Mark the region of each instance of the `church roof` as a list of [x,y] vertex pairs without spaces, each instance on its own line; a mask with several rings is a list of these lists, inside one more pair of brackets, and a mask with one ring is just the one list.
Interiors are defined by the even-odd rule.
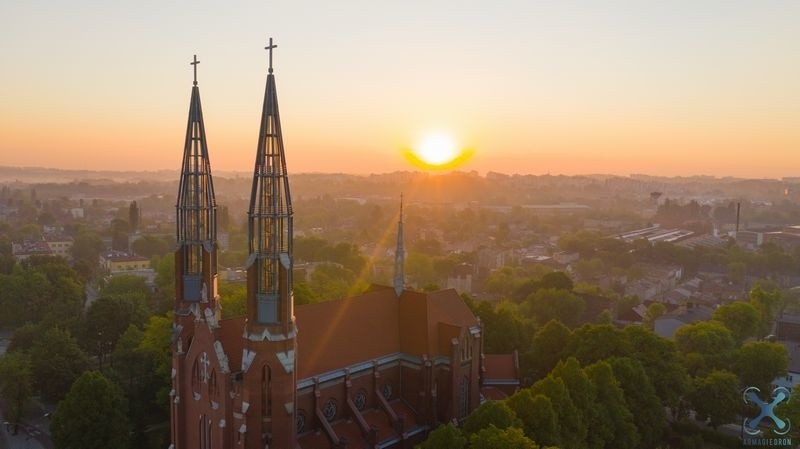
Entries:
[[349,298],[299,306],[295,310],[296,322],[298,330],[297,343],[298,348],[297,377],[301,379],[399,351],[398,302],[394,291],[388,287]]
[[364,294],[349,298],[299,306],[294,310],[298,329],[298,379],[304,379],[324,373],[399,352],[420,356],[450,355],[449,351],[451,338],[457,338],[461,328],[478,325],[477,320],[455,290],[451,289],[428,293],[405,290],[399,299],[391,287],[377,287]]

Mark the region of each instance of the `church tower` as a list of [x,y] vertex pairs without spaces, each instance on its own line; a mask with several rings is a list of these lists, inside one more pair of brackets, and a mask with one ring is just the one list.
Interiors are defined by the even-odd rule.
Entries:
[[294,449],[296,445],[294,412],[296,395],[296,334],[292,287],[292,258],[293,216],[278,106],[275,79],[272,67],[272,52],[275,47],[271,38],[266,48],[269,52],[269,65],[258,140],[248,217],[249,255],[247,262],[247,312],[245,362],[245,386],[250,405],[254,410],[247,414],[247,448],[253,438],[263,438],[270,448]]
[[197,59],[195,54],[192,64],[194,68],[194,80],[191,95],[177,203],[177,248],[175,254],[176,294],[175,313],[177,325],[187,329],[194,318],[203,319],[207,317],[218,320],[220,313],[219,303],[217,295],[217,256],[216,205],[199,91],[197,84]]
[[176,290],[172,341],[173,357],[171,404],[171,425],[172,447],[179,449],[207,449],[219,445],[222,437],[214,420],[216,414],[223,415],[227,410],[211,404],[219,402],[217,374],[224,375],[218,363],[214,360],[213,333],[218,326],[220,310],[217,288],[217,256],[216,205],[199,91],[197,84],[197,55],[193,59],[194,75],[176,207],[176,216],[175,284]]

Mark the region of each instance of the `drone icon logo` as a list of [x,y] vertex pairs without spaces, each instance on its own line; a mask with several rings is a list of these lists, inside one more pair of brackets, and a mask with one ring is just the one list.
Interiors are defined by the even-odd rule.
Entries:
[[774,410],[777,405],[784,401],[788,400],[790,393],[788,389],[784,387],[776,387],[772,393],[772,399],[769,403],[764,401],[759,397],[760,389],[756,387],[749,387],[743,391],[744,402],[748,404],[752,403],[760,407],[760,414],[753,419],[745,418],[743,422],[743,431],[749,435],[753,436],[758,435],[762,432],[758,427],[762,420],[769,418],[776,427],[773,432],[778,435],[785,435],[791,430],[791,423],[789,419],[782,419],[776,416]]

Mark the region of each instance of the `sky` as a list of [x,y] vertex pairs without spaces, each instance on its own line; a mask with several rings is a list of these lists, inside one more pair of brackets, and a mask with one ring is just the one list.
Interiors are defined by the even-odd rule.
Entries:
[[191,55],[199,55],[198,76],[212,167],[216,170],[251,171],[254,159],[268,58],[264,46],[271,35],[275,41],[274,63],[289,172],[378,173],[414,169],[402,154],[430,132],[444,133],[473,154],[459,169],[481,172],[574,174],[589,173],[780,177],[800,174],[800,1],[568,1],[373,1],[277,1],[141,0],[137,2],[9,0],[0,4],[0,165],[123,170],[179,170],[192,80]]

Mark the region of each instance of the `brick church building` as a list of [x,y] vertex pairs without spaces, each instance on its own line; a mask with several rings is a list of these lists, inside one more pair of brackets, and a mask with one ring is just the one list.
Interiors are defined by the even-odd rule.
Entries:
[[515,355],[483,356],[481,324],[453,289],[424,293],[404,288],[402,206],[398,228],[394,286],[374,286],[360,296],[294,307],[292,289],[292,252],[293,214],[272,63],[272,42],[270,38],[270,60],[262,111],[248,216],[249,245],[246,316],[221,320],[217,265],[216,206],[196,71],[191,96],[177,204],[176,296],[172,343],[171,449],[222,449],[411,448],[439,423],[461,420],[485,398],[503,397],[520,383]]

